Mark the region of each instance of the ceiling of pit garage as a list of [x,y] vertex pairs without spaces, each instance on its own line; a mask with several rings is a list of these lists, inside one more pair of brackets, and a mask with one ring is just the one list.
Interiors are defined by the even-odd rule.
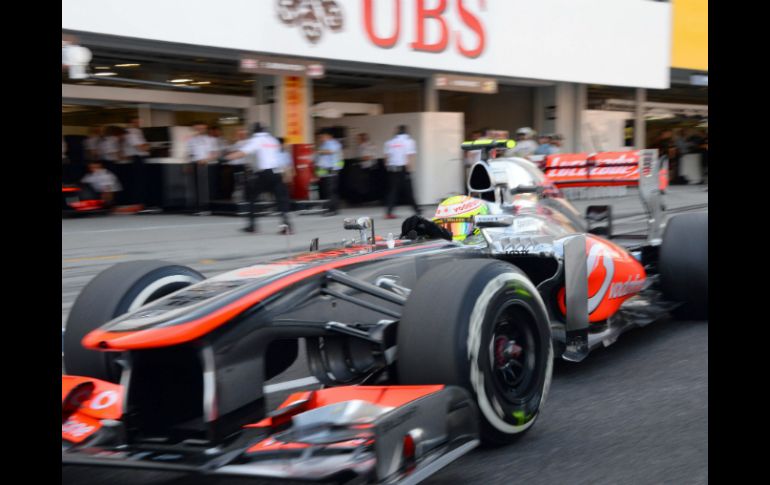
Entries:
[[[708,105],[708,86],[673,85],[668,89],[662,90],[646,89],[646,99],[650,102],[684,104]],[[611,99],[635,100],[635,88],[628,88],[594,85],[589,85],[587,90],[588,106],[589,109],[602,109],[604,101]]]
[[[115,73],[115,77],[172,84],[170,80],[181,79],[192,80],[175,84],[182,86],[195,87],[198,93],[252,96],[253,92],[254,74],[239,73],[238,61],[226,59],[174,55],[159,53],[144,54],[133,51],[105,48],[91,48],[93,56],[90,66],[91,75],[100,76],[100,80],[70,80],[66,71],[62,71],[62,82],[74,84],[140,88],[141,89],[177,89],[170,86],[164,87],[125,83],[113,79],[106,73]],[[391,76],[386,77],[362,73],[342,72],[327,72],[325,78],[313,80],[315,102],[322,102],[326,92],[345,90],[394,90],[418,88],[421,84],[419,78]]]

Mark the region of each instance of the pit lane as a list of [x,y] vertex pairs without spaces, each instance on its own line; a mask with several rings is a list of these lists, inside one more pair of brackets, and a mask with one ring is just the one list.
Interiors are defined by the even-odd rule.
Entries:
[[[522,440],[508,447],[473,451],[423,483],[497,483],[526,482],[534,484],[569,483],[707,483],[708,442],[708,322],[683,322],[667,321],[624,334],[612,347],[595,351],[580,365],[558,361],[554,370],[554,381],[539,423]],[[296,234],[288,238],[276,234],[278,218],[261,219],[261,235],[248,235],[237,232],[244,221],[232,218],[165,215],[97,217],[62,221],[62,328],[75,296],[96,273],[117,262],[140,259],[161,259],[187,265],[209,276],[253,263],[262,259],[305,250],[314,236],[323,244],[337,242],[354,235],[341,229],[342,217],[373,216],[378,234],[398,233],[402,219],[384,221],[381,208],[345,210],[338,217],[295,216]],[[173,473],[64,467],[63,483],[83,485],[98,484],[230,484],[263,483],[245,479],[193,477]],[[644,230],[644,219],[635,190],[625,197],[574,201],[579,211],[592,204],[613,204],[615,233],[640,232]],[[269,406],[277,405],[298,385],[308,388],[306,361],[301,357],[290,369],[268,382]],[[698,186],[670,187],[665,202],[671,212],[701,211],[708,205],[708,193]],[[408,210],[402,207],[398,214],[408,216]]]

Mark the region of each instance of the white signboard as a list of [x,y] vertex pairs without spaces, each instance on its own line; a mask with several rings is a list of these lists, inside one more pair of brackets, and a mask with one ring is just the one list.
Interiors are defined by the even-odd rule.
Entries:
[[669,88],[671,28],[671,3],[642,0],[222,0],[214,5],[207,0],[62,0],[62,29],[216,47],[254,52],[413,67],[445,72],[651,88]]

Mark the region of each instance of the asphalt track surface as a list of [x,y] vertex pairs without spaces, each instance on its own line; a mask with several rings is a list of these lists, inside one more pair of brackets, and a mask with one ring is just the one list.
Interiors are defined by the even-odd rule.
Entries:
[[[518,443],[497,449],[477,449],[422,483],[433,484],[477,483],[582,484],[695,484],[708,483],[708,322],[663,321],[624,334],[613,346],[595,351],[579,365],[557,361],[550,394],[537,424]],[[384,221],[381,208],[346,210],[338,217],[296,216],[297,234],[289,239],[276,235],[277,218],[263,219],[259,236],[238,233],[242,220],[234,218],[167,215],[125,216],[64,220],[62,224],[62,328],[77,293],[96,273],[117,262],[140,259],[163,259],[193,267],[208,276],[286,254],[307,249],[311,237],[320,237],[322,245],[353,236],[341,229],[342,217],[373,215],[378,234],[397,233],[401,220]],[[183,484],[232,485],[266,483],[249,479],[196,477],[176,473],[75,467],[63,467],[63,483],[77,485],[107,484],[124,485],[179,485]],[[581,211],[589,204],[613,203],[616,232],[640,232],[645,224],[636,194],[630,193],[628,197],[574,202]],[[314,387],[286,389],[307,382],[308,370],[302,357],[289,369],[269,382],[269,406],[278,405],[290,392]],[[701,186],[672,187],[665,201],[671,213],[707,210],[708,195]],[[403,207],[399,215],[409,215]]]

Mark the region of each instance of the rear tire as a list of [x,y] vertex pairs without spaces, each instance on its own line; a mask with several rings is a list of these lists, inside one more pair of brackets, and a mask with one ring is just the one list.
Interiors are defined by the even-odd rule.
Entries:
[[700,212],[677,215],[668,220],[663,236],[659,257],[659,267],[662,291],[665,298],[683,304],[673,311],[673,315],[679,320],[708,320],[708,212]]
[[553,354],[550,327],[545,306],[536,288],[522,271],[510,264],[494,260],[469,259],[444,264],[427,272],[412,290],[399,323],[397,369],[399,382],[405,384],[443,384],[464,387],[473,395],[480,411],[482,441],[488,445],[500,445],[510,443],[531,428],[539,414],[551,383]]
[[119,316],[185,287],[205,279],[203,275],[190,268],[161,261],[132,261],[115,265],[103,271],[87,284],[74,302],[68,317],[63,340],[64,366],[68,374],[92,377],[111,382],[117,383],[120,377],[120,369],[115,362],[118,353],[94,351],[84,348],[81,343],[86,334]]

